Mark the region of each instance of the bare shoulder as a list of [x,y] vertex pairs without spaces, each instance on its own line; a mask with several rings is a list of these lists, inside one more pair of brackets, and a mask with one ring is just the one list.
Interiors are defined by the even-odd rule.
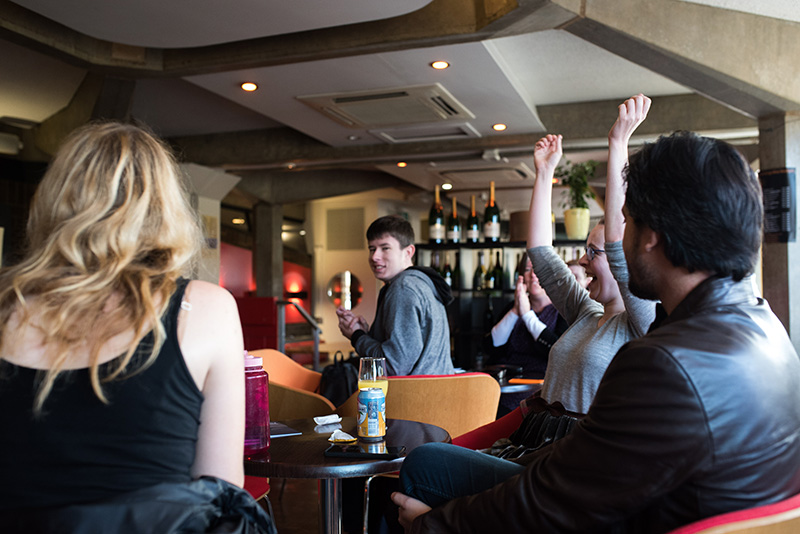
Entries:
[[215,305],[236,306],[234,298],[229,291],[215,284],[199,280],[193,280],[188,284],[184,298],[184,301],[193,305]]
[[184,332],[202,339],[212,337],[216,340],[223,341],[221,336],[230,330],[241,330],[240,320],[236,303],[234,298],[229,291],[212,283],[201,281],[191,281],[188,286],[182,304],[179,319],[179,327],[183,322]]

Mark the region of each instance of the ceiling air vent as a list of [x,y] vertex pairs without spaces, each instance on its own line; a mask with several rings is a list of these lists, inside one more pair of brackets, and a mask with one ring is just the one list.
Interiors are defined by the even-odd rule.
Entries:
[[524,180],[533,178],[535,173],[523,162],[516,163],[487,165],[480,167],[452,169],[442,169],[438,170],[437,174],[457,187],[458,186],[485,185],[492,181],[502,184],[517,184]]
[[343,125],[352,128],[371,128],[409,124],[428,123],[455,120],[462,122],[476,117],[459,102],[439,83],[432,85],[333,94],[298,96],[297,99]]

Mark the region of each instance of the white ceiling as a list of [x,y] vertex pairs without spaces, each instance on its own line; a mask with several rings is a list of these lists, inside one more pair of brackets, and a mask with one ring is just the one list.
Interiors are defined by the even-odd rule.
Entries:
[[[561,30],[549,30],[482,41],[358,55],[241,70],[231,70],[178,78],[153,78],[137,80],[131,113],[165,137],[251,130],[287,126],[333,147],[381,144],[387,142],[368,130],[347,128],[298,101],[297,96],[412,86],[439,83],[476,116],[468,126],[483,137],[497,135],[490,127],[499,121],[509,126],[504,134],[543,132],[544,127],[536,112],[538,106],[625,98],[638,91],[653,96],[689,94],[690,90],[666,78]],[[17,4],[89,36],[124,44],[160,48],[203,46],[394,17],[423,8],[432,0],[278,0],[75,0],[56,2],[49,0],[15,0]],[[39,123],[66,106],[87,71],[0,39],[0,116]],[[796,0],[765,0],[758,2],[727,0],[681,0],[785,18],[798,15]],[[439,180],[429,161],[418,161],[401,170],[390,162],[376,167],[428,190]],[[527,197],[509,191],[505,206],[512,211],[527,208]],[[434,71],[428,64],[437,59],[447,60],[452,66],[444,71]],[[244,93],[238,86],[245,80],[260,84],[256,93]],[[525,164],[525,158],[509,158],[508,165]],[[483,161],[473,155],[463,165],[476,165]],[[602,150],[591,155],[603,158]]]

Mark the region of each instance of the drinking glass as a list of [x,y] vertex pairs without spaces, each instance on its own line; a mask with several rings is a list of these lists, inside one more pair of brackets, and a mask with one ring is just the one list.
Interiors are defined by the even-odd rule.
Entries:
[[358,389],[367,388],[378,387],[382,389],[385,397],[388,390],[388,383],[385,358],[381,357],[361,357],[359,364],[359,370]]

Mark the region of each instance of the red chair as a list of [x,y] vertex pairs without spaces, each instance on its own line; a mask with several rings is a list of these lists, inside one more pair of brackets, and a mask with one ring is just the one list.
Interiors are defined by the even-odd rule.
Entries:
[[778,502],[749,509],[726,513],[700,520],[672,531],[667,534],[719,534],[728,533],[751,534],[795,534],[800,532],[800,494],[799,494]]

